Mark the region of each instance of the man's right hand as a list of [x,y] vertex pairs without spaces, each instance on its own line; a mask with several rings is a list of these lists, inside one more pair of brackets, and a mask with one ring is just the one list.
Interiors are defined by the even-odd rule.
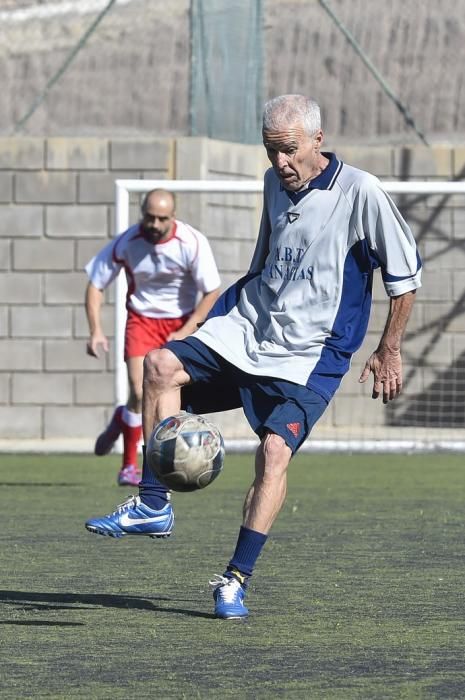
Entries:
[[103,333],[99,332],[91,335],[87,343],[86,350],[88,355],[98,358],[100,357],[99,348],[101,347],[105,353],[109,351],[109,342],[107,338]]

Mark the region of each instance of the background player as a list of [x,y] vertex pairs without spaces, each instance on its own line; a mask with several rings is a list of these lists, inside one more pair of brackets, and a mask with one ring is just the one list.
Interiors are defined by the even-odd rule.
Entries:
[[108,353],[109,343],[101,324],[101,309],[104,291],[124,267],[128,284],[127,305],[127,320],[125,334],[125,356],[129,385],[129,397],[126,405],[117,407],[107,428],[96,440],[94,452],[98,455],[108,454],[122,432],[124,445],[122,466],[117,478],[120,485],[138,485],[141,473],[137,465],[137,450],[142,431],[142,393],[143,359],[148,350],[161,347],[167,340],[180,339],[192,333],[205,318],[219,294],[220,279],[208,239],[197,230],[175,218],[175,201],[172,193],[159,189],[147,193],[143,201],[141,221],[109,242],[85,267],[89,280],[87,287],[85,304],[90,333],[86,348],[89,355],[99,357],[100,348]]
[[[385,404],[398,396],[402,387],[401,341],[420,282],[421,266],[413,234],[376,177],[341,162],[334,153],[321,152],[322,138],[319,104],[301,95],[283,95],[266,103],[263,116],[263,142],[272,166],[265,174],[263,214],[257,244],[248,274],[223,294],[200,329],[190,337],[168,343],[164,348],[152,351],[145,357],[143,402],[144,436],[147,442],[155,423],[179,411],[180,405],[199,413],[225,409],[225,398],[230,401],[229,409],[241,404],[248,421],[260,439],[255,458],[255,477],[245,499],[242,522],[233,555],[222,574],[211,580],[217,617],[231,619],[248,616],[244,600],[248,580],[286,496],[288,464],[325,410],[349,368],[352,355],[360,346],[367,331],[371,304],[373,271],[379,266],[390,302],[387,323],[377,348],[367,361],[359,381],[374,375],[373,399],[381,395]],[[173,509],[144,462],[143,488],[110,515],[89,520],[85,526],[92,532],[117,536],[132,534],[158,536],[172,532]]]

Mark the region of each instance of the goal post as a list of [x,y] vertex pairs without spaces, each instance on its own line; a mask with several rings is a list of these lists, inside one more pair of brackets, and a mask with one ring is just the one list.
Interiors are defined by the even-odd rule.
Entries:
[[[465,451],[465,413],[463,425],[454,417],[452,429],[431,430],[431,415],[437,407],[435,398],[428,409],[420,409],[414,420],[409,422],[410,430],[386,428],[373,430],[368,422],[366,434],[329,428],[307,442],[302,449],[309,451],[382,451],[403,452],[426,451]],[[115,181],[115,236],[124,231],[130,226],[130,194],[135,193],[144,194],[152,189],[161,188],[177,193],[220,194],[260,194],[263,190],[263,181],[246,180],[161,180],[119,179]],[[115,302],[115,396],[116,404],[126,404],[128,389],[126,367],[124,361],[124,334],[126,319],[125,305],[127,289],[125,276],[122,272],[116,279]],[[465,195],[465,182],[455,181],[398,181],[382,180],[383,187],[390,195]],[[249,438],[229,441],[228,449],[251,450],[255,444]],[[459,384],[465,386],[465,367],[462,373],[460,364],[453,369],[459,378]],[[367,414],[374,411],[369,404],[365,405]],[[357,421],[357,410],[353,410],[353,422]],[[425,417],[425,424],[421,424],[423,413]],[[338,401],[339,391],[333,402]],[[410,359],[415,365],[415,356]]]

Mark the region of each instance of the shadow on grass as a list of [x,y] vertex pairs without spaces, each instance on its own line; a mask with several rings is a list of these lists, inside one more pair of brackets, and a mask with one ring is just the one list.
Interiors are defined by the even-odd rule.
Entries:
[[9,620],[1,620],[0,625],[25,626],[32,626],[55,627],[70,627],[85,626],[85,623],[71,622],[33,621],[29,621],[21,620],[23,621]]
[[[0,604],[9,605],[19,605],[23,608],[39,610],[82,609],[83,605],[90,609],[97,607],[106,607],[133,610],[145,610],[153,612],[170,613],[208,619],[213,619],[215,615],[191,609],[171,606],[159,605],[148,599],[132,596],[126,596],[106,594],[50,593],[0,590]],[[169,597],[157,597],[156,601],[170,601]],[[73,604],[80,607],[72,608]]]

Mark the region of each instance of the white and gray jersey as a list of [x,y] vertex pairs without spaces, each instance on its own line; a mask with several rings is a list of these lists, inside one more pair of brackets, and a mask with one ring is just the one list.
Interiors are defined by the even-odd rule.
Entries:
[[412,233],[378,179],[368,173],[342,163],[333,154],[325,153],[330,164],[303,192],[292,193],[283,189],[272,168],[265,173],[264,206],[258,239],[248,275],[227,290],[214,306],[207,320],[194,336],[239,368],[250,374],[284,379],[313,389],[329,400],[349,367],[352,354],[359,348],[367,330],[371,304],[373,271],[380,267],[387,295],[397,296],[420,287],[421,263]]

